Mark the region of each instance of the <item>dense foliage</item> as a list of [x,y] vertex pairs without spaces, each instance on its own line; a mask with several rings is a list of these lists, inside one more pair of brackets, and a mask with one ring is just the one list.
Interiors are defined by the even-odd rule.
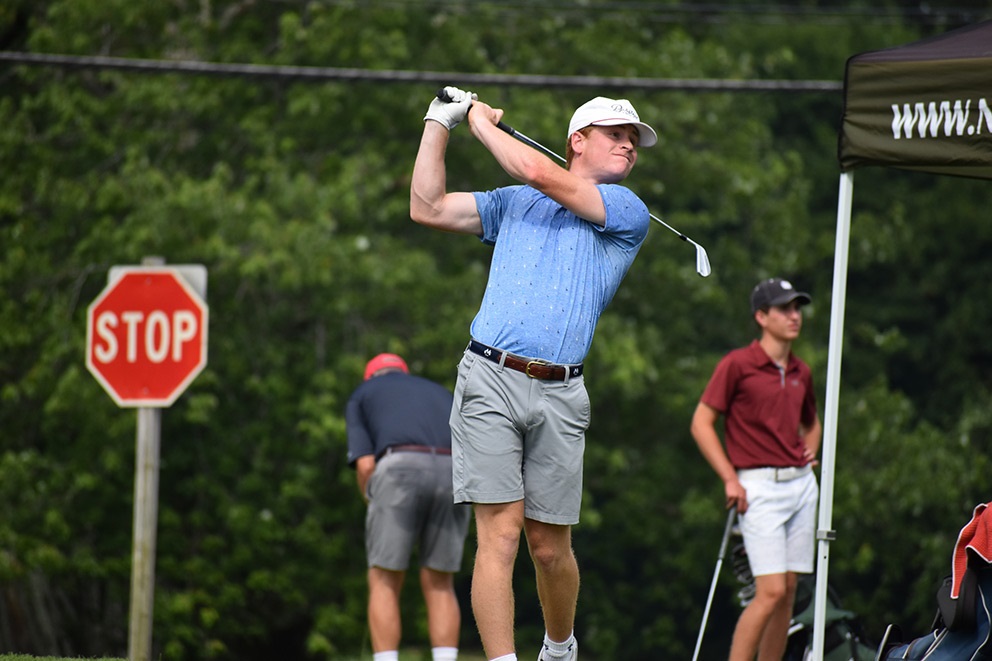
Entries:
[[[404,354],[416,372],[453,386],[454,369],[485,282],[490,250],[474,239],[428,231],[408,221],[409,176],[427,104],[438,82],[312,81],[1,65],[0,84],[0,501],[1,651],[117,656],[126,650],[135,418],[115,405],[83,366],[86,306],[102,291],[110,265],[139,263],[145,255],[208,266],[209,366],[174,406],[164,412],[154,641],[162,659],[333,659],[367,650],[361,501],[346,463],[343,406],[369,356],[384,349]],[[628,183],[656,213],[706,247],[715,271],[706,280],[695,274],[692,248],[656,225],[600,326],[586,368],[594,412],[588,443],[583,521],[574,534],[584,580],[576,629],[590,658],[687,658],[692,650],[724,518],[720,486],[687,433],[692,409],[718,357],[753,337],[746,295],[757,278],[784,274],[814,296],[798,352],[825,383],[836,208],[838,93],[735,93],[629,90],[602,92],[627,97],[660,134],[658,147],[644,150]],[[977,503],[990,500],[992,357],[983,332],[992,322],[986,183],[867,169],[856,176],[830,581],[875,637],[892,621],[922,631],[933,617],[933,590],[948,569],[953,540]],[[680,78],[841,80],[848,55],[899,44],[988,16],[962,8],[938,17],[883,3],[803,3],[776,11],[732,2],[721,7],[645,3],[245,1],[13,0],[0,9],[0,50],[135,58],[397,70]],[[557,151],[572,108],[601,90],[484,85],[472,91],[505,110],[507,122]],[[510,182],[463,127],[449,145],[449,187],[472,191]],[[529,564],[522,553],[518,594],[521,650],[526,658],[542,632]],[[710,619],[714,651],[736,618],[733,578],[726,576]],[[406,641],[426,640],[416,589],[408,586]],[[466,598],[463,647],[478,647]],[[458,591],[467,595],[471,545]]]

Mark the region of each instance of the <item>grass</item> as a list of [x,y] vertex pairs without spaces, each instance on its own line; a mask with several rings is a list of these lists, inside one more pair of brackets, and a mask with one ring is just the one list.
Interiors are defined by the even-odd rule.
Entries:
[[[0,661],[83,661],[77,658],[57,657],[39,657],[22,654],[0,654]],[[400,661],[424,661],[430,659],[430,650],[403,650],[400,655]],[[486,661],[486,657],[482,654],[469,651],[459,651],[459,661]],[[106,657],[88,659],[85,661],[128,661],[124,659]],[[347,661],[369,661],[372,657],[370,653]]]
[[[421,650],[415,649],[400,650],[399,661],[429,661],[431,657],[429,649],[426,648]],[[486,661],[487,657],[480,651],[460,650],[458,656],[459,661]],[[371,651],[361,656],[342,660],[343,661],[371,661],[372,657]],[[1,656],[0,656],[0,661],[8,661]]]
[[[22,654],[0,654],[0,661],[76,661],[76,659],[59,657],[38,657]],[[92,658],[87,661],[128,661],[125,659],[107,658]]]

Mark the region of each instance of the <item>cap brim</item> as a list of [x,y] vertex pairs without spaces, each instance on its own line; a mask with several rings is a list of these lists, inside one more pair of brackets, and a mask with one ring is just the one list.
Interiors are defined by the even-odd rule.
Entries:
[[799,301],[801,305],[806,305],[811,303],[811,298],[808,294],[801,292],[792,292],[792,293],[778,297],[770,302],[770,306],[786,305],[795,301]]
[[658,139],[656,133],[652,127],[645,123],[637,121],[631,121],[622,117],[621,119],[615,119],[603,120],[594,122],[589,125],[601,126],[632,125],[637,128],[639,137],[638,147],[648,148],[655,145]]

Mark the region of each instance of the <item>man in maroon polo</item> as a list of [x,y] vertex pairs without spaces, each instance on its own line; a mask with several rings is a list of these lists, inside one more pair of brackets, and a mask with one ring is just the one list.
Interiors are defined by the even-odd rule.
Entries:
[[[761,338],[728,354],[718,363],[692,418],[691,432],[702,454],[723,482],[727,508],[736,507],[746,550],[756,586],[755,596],[738,619],[729,656],[729,661],[780,660],[785,650],[799,573],[813,572],[818,484],[812,471],[820,444],[822,428],[817,411],[811,371],[808,366],[791,352],[792,342],[798,338],[802,325],[802,306],[811,302],[808,294],[795,290],[789,281],[774,277],[757,283],[751,294],[752,313],[761,331]],[[723,445],[715,427],[721,414],[725,419]]]

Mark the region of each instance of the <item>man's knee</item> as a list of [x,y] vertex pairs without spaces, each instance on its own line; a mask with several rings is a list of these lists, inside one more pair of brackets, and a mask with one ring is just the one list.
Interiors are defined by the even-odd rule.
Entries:
[[560,548],[552,546],[541,546],[539,547],[530,547],[530,553],[534,564],[543,572],[548,573],[553,572],[564,564],[573,562],[574,556],[570,548]]
[[794,587],[791,592],[785,575],[769,575],[767,576],[758,576],[756,582],[756,593],[755,598],[775,605],[783,603],[792,595],[794,595]]
[[535,566],[542,572],[554,572],[564,566],[570,566],[574,564],[575,560],[570,541],[570,537],[566,531],[557,531],[547,534],[549,531],[545,529],[538,532],[528,531],[528,549]]

